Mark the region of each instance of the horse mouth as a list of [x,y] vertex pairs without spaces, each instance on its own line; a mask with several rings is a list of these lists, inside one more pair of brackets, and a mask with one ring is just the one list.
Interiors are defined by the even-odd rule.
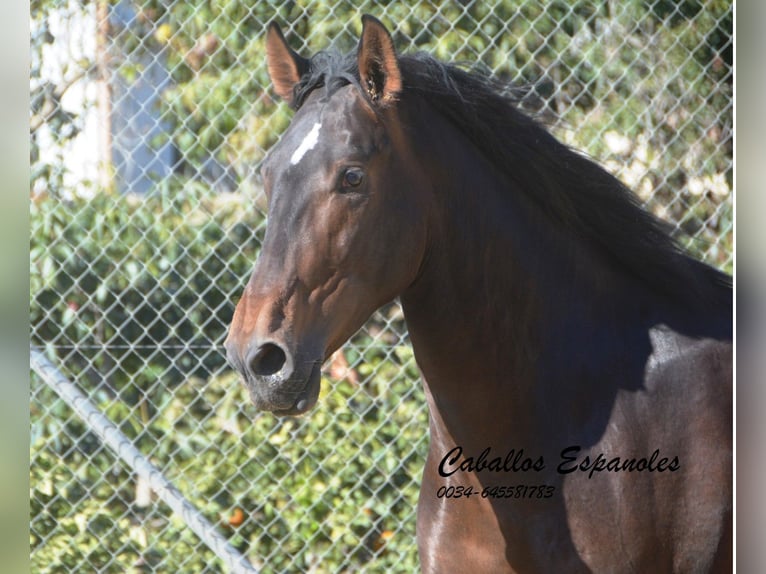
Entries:
[[[250,390],[251,399],[256,407],[260,410],[268,411],[278,416],[294,416],[301,415],[312,409],[317,404],[320,389],[321,375],[321,363],[316,363],[313,367],[305,383],[304,388],[293,394],[288,398],[281,398],[281,400],[271,400],[258,397],[252,388]],[[291,405],[285,408],[285,404]]]

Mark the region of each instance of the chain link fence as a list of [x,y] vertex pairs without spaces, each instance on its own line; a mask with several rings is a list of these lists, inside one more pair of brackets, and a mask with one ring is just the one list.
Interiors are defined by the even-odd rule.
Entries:
[[[548,123],[559,138],[598,159],[639,194],[646,206],[673,224],[681,242],[703,260],[732,271],[732,2],[720,0],[549,1],[362,3],[360,7],[344,1],[259,2],[235,0],[32,1],[31,147],[31,344],[56,365],[241,553],[261,572],[416,572],[415,509],[427,445],[427,413],[400,308],[395,302],[379,311],[325,367],[319,406],[305,418],[280,418],[254,411],[238,378],[226,367],[221,346],[235,304],[254,266],[266,220],[257,165],[290,120],[268,86],[263,45],[266,24],[277,18],[294,48],[306,55],[331,45],[346,51],[354,48],[365,11],[387,23],[400,50],[425,50],[443,59],[477,67],[524,88],[524,105]],[[34,572],[222,572],[226,564],[151,490],[35,372],[31,384],[30,544]]]

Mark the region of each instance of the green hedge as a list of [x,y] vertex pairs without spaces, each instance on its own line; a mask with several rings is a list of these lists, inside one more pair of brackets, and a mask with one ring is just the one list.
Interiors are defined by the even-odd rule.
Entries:
[[[194,184],[171,181],[164,184],[156,194],[143,197],[98,193],[91,199],[62,200],[48,197],[36,200],[31,206],[31,279],[33,344],[50,345],[71,366],[99,370],[90,377],[95,381],[105,374],[111,390],[121,390],[129,380],[143,386],[159,375],[174,380],[190,374],[206,377],[224,364],[223,354],[214,347],[220,343],[257,255],[264,218],[257,209],[232,195],[217,196]],[[110,356],[103,355],[103,347],[109,348]]]
[[[248,396],[233,374],[209,380],[190,379],[158,407],[158,412],[145,427],[127,404],[112,400],[101,404],[112,420],[123,421],[122,428],[137,436],[137,445],[170,473],[169,477],[239,549],[255,560],[263,573],[309,571],[332,574],[366,567],[373,572],[417,572],[414,517],[419,484],[426,453],[427,415],[414,368],[391,362],[378,371],[375,380],[382,383],[363,390],[347,382],[324,380],[320,403],[307,419],[280,419],[245,408]],[[31,483],[32,560],[34,572],[83,571],[126,572],[143,563],[137,571],[178,572],[222,572],[220,562],[182,523],[158,502],[148,508],[135,508],[133,476],[94,440],[80,421],[69,418],[68,409],[55,406],[45,413],[33,413],[33,427],[44,427],[33,433]],[[54,401],[49,391],[39,391],[39,400]],[[233,519],[242,511],[242,524]]]

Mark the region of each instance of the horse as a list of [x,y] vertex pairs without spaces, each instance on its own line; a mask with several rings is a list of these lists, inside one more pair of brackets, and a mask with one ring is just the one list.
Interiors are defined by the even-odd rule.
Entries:
[[254,270],[237,304],[224,345],[231,365],[241,374],[255,407],[281,415],[301,415],[317,404],[322,364],[381,306],[399,297],[428,404],[430,441],[417,508],[417,545],[423,573],[725,572],[732,567],[732,278],[686,254],[663,222],[642,208],[635,194],[593,160],[563,144],[488,77],[423,54],[399,54],[385,25],[366,14],[356,52],[322,51],[306,59],[291,48],[277,24],[268,25],[265,57],[274,92],[295,111],[289,127],[263,160],[261,170],[268,207],[267,231]]

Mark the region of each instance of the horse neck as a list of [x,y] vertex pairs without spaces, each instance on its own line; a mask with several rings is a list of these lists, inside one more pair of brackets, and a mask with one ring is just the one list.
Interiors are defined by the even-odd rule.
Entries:
[[[611,270],[585,243],[554,227],[539,209],[509,183],[495,167],[447,121],[434,113],[420,117],[429,127],[415,132],[432,134],[415,146],[415,157],[431,183],[432,207],[429,228],[430,244],[418,279],[401,297],[415,353],[424,378],[432,419],[432,436],[445,433],[443,442],[466,442],[455,434],[471,428],[467,436],[524,441],[524,437],[535,433],[540,422],[540,408],[549,409],[548,392],[559,374],[549,368],[541,369],[552,352],[561,361],[583,350],[582,336],[606,346],[600,352],[619,354],[621,345],[612,338],[617,324],[633,313],[640,313],[642,297],[628,298],[629,282]],[[566,403],[569,392],[580,394],[588,389],[558,389],[559,402]],[[592,372],[592,385],[603,385],[603,378]]]

